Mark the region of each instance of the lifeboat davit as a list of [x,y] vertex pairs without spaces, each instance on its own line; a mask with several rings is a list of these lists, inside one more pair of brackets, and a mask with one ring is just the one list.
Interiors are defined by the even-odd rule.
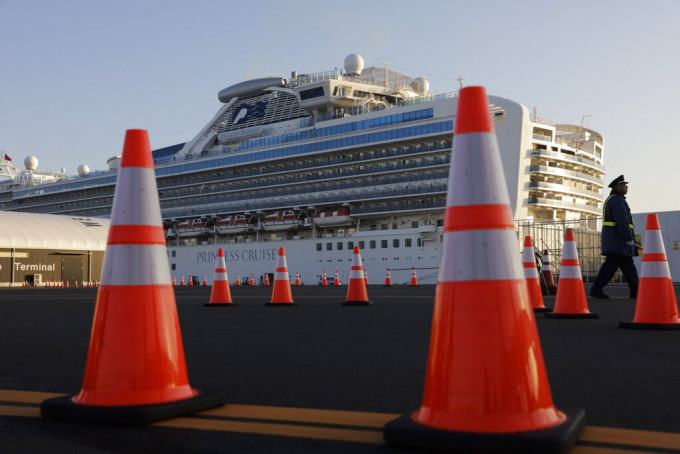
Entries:
[[314,223],[319,226],[326,227],[339,226],[348,225],[352,223],[349,209],[341,209],[336,211],[327,211],[319,212],[314,215]]
[[240,215],[232,215],[219,219],[215,226],[216,231],[220,234],[235,234],[249,231],[253,229],[253,225],[250,220],[246,215],[238,214]]
[[262,226],[265,231],[274,231],[294,229],[302,227],[302,221],[298,213],[293,210],[281,210],[274,213],[264,216],[262,220]]
[[181,222],[176,225],[175,231],[179,237],[188,237],[197,236],[205,233],[205,221],[199,218],[195,219],[187,220]]

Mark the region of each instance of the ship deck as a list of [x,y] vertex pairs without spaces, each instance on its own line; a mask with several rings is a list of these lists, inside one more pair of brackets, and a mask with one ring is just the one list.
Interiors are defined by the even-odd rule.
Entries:
[[[227,406],[144,426],[120,427],[40,419],[39,403],[50,396],[78,393],[82,382],[97,289],[4,289],[0,291],[0,340],[3,347],[0,357],[0,453],[46,452],[92,453],[207,452],[262,453],[285,452],[308,453],[373,453],[410,452],[383,444],[381,426],[399,415],[415,411],[421,403],[435,286],[412,287],[371,285],[368,291],[373,307],[343,307],[346,287],[294,286],[293,295],[298,307],[266,308],[272,287],[232,287],[232,296],[238,307],[208,309],[202,305],[209,300],[209,287],[176,287],[177,304],[191,385],[200,390],[222,390],[228,395]],[[632,320],[635,302],[627,298],[627,287],[609,285],[610,300],[589,299],[590,311],[601,314],[599,319],[564,320],[548,319],[537,313],[536,319],[555,405],[559,408],[582,407],[587,412],[587,426],[572,453],[601,453],[680,452],[680,396],[676,380],[680,375],[680,331],[620,330],[618,322]],[[546,306],[553,307],[555,297],[546,297]]]

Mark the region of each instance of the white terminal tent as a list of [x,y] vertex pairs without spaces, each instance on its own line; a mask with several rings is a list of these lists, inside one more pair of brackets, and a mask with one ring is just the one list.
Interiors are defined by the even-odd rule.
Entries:
[[110,219],[87,217],[3,211],[0,211],[0,248],[27,249],[47,249],[77,251],[104,251],[106,248]]

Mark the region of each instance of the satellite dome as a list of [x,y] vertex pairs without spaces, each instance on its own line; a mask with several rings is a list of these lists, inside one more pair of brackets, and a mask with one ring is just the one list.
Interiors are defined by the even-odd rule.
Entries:
[[345,58],[344,63],[344,67],[347,74],[352,75],[360,75],[364,67],[364,60],[360,55],[356,54],[350,54]]
[[85,165],[87,164],[82,164],[77,168],[77,172],[79,176],[86,176],[89,174],[90,170],[89,166]]
[[32,156],[27,156],[24,161],[24,165],[27,171],[28,170],[32,171],[36,169],[37,169],[39,162],[37,158],[38,157]]
[[415,79],[412,83],[412,89],[416,92],[422,95],[424,95],[428,93],[429,89],[429,83],[424,75]]

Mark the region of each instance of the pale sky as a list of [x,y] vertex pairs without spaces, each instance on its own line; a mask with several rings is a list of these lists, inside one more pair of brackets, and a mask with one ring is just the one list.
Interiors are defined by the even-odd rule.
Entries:
[[604,135],[606,183],[622,173],[630,181],[628,199],[633,212],[680,210],[680,198],[674,188],[680,173],[680,0],[582,0],[570,1],[448,0],[273,1],[177,0],[0,0],[0,150],[5,150],[20,169],[26,156],[37,155],[42,170],[64,169],[72,175],[83,162],[94,170],[104,170],[109,157],[120,154],[126,128],[148,129],[153,150],[191,140],[221,107],[216,95],[221,89],[248,79],[269,76],[290,77],[291,71],[310,73],[339,69],[350,52],[362,55],[367,66],[388,66],[412,77],[427,76],[432,92],[454,92],[462,75],[465,85],[484,85],[489,94],[512,99],[538,111],[539,116],[557,123],[582,124]]

